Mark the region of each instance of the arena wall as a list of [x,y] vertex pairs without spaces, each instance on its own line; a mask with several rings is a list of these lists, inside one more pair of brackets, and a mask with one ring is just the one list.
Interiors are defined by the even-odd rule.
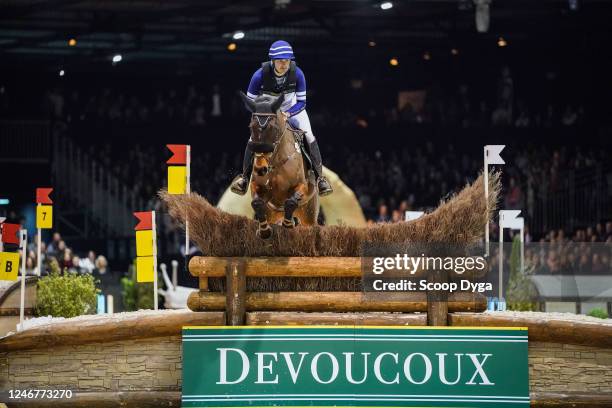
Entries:
[[[161,402],[166,406],[180,406],[182,359],[180,329],[182,325],[200,325],[221,324],[225,316],[219,312],[194,313],[187,311],[161,311],[157,312],[136,312],[117,321],[112,316],[92,317],[93,323],[83,318],[31,329],[0,339],[0,389],[69,389],[76,393],[71,406],[112,406],[113,401],[124,406],[157,406]],[[583,340],[566,330],[567,336],[558,331],[543,336],[544,330],[530,330],[529,357],[530,387],[533,402],[531,406],[571,406],[582,399],[602,398],[606,401],[603,406],[612,406],[612,347],[608,341],[599,342],[591,336],[583,336]],[[505,317],[507,325],[524,325],[533,327],[538,324],[530,313],[523,320],[520,313]],[[597,326],[605,331],[602,336],[612,337],[612,323],[603,321]],[[477,314],[463,314],[461,318],[449,319],[451,323],[466,323],[469,317],[478,320]],[[570,322],[575,330],[585,332],[585,323]],[[493,324],[488,314],[481,314],[483,326]],[[84,328],[89,329],[90,336],[74,336]],[[140,330],[145,324],[156,324],[149,332]],[[35,405],[20,403],[16,406],[41,406],[40,401]],[[537,319],[543,319],[546,314],[537,314]],[[123,333],[124,338],[117,338],[117,332]],[[563,398],[574,401],[565,405]],[[139,328],[134,326],[134,321],[140,321]],[[586,325],[594,326],[590,320]],[[496,325],[501,317],[496,317]],[[419,323],[415,321],[402,324]]]

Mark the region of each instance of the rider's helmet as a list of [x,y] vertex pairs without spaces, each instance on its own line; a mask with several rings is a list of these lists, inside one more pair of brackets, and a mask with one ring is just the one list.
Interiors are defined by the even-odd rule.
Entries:
[[295,59],[291,45],[287,42],[283,40],[279,40],[274,42],[270,47],[268,56],[271,60],[280,59],[287,59],[291,60]]

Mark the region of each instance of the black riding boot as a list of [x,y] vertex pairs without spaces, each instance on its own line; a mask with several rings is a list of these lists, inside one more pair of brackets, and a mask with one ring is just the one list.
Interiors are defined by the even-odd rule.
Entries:
[[322,165],[322,160],[320,151],[316,140],[308,144],[310,154],[313,164],[313,169],[317,177],[317,183],[320,196],[324,196],[332,193],[333,189],[327,179],[323,176]]
[[243,195],[247,192],[252,170],[253,158],[253,153],[248,143],[244,153],[243,164],[243,170],[242,174],[236,177],[233,181],[231,185],[231,191],[239,195]]

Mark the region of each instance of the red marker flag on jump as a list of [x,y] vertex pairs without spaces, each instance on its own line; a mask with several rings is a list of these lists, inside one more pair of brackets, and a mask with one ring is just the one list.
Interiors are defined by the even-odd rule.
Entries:
[[187,163],[187,145],[168,144],[167,147],[174,155],[167,160],[167,164],[186,165]]
[[2,242],[9,244],[15,244],[20,245],[19,236],[20,224],[2,223]]
[[152,228],[152,213],[151,211],[148,211],[144,212],[134,212],[134,217],[138,218],[139,222],[134,228],[136,231],[141,230],[151,230]]
[[54,204],[49,196],[49,195],[53,190],[53,188],[37,188],[36,191],[36,203],[41,204]]

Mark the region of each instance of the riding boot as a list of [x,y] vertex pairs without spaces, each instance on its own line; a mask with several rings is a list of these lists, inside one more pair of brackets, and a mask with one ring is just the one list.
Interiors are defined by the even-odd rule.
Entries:
[[244,155],[243,164],[243,170],[242,174],[236,177],[233,181],[231,185],[231,191],[239,195],[243,195],[247,192],[252,170],[253,157],[253,153],[250,147],[250,144],[247,144]]
[[314,141],[308,144],[309,150],[313,165],[313,169],[317,177],[317,183],[320,196],[324,196],[332,193],[333,189],[327,179],[323,176],[322,165],[322,160],[320,151],[316,139]]

